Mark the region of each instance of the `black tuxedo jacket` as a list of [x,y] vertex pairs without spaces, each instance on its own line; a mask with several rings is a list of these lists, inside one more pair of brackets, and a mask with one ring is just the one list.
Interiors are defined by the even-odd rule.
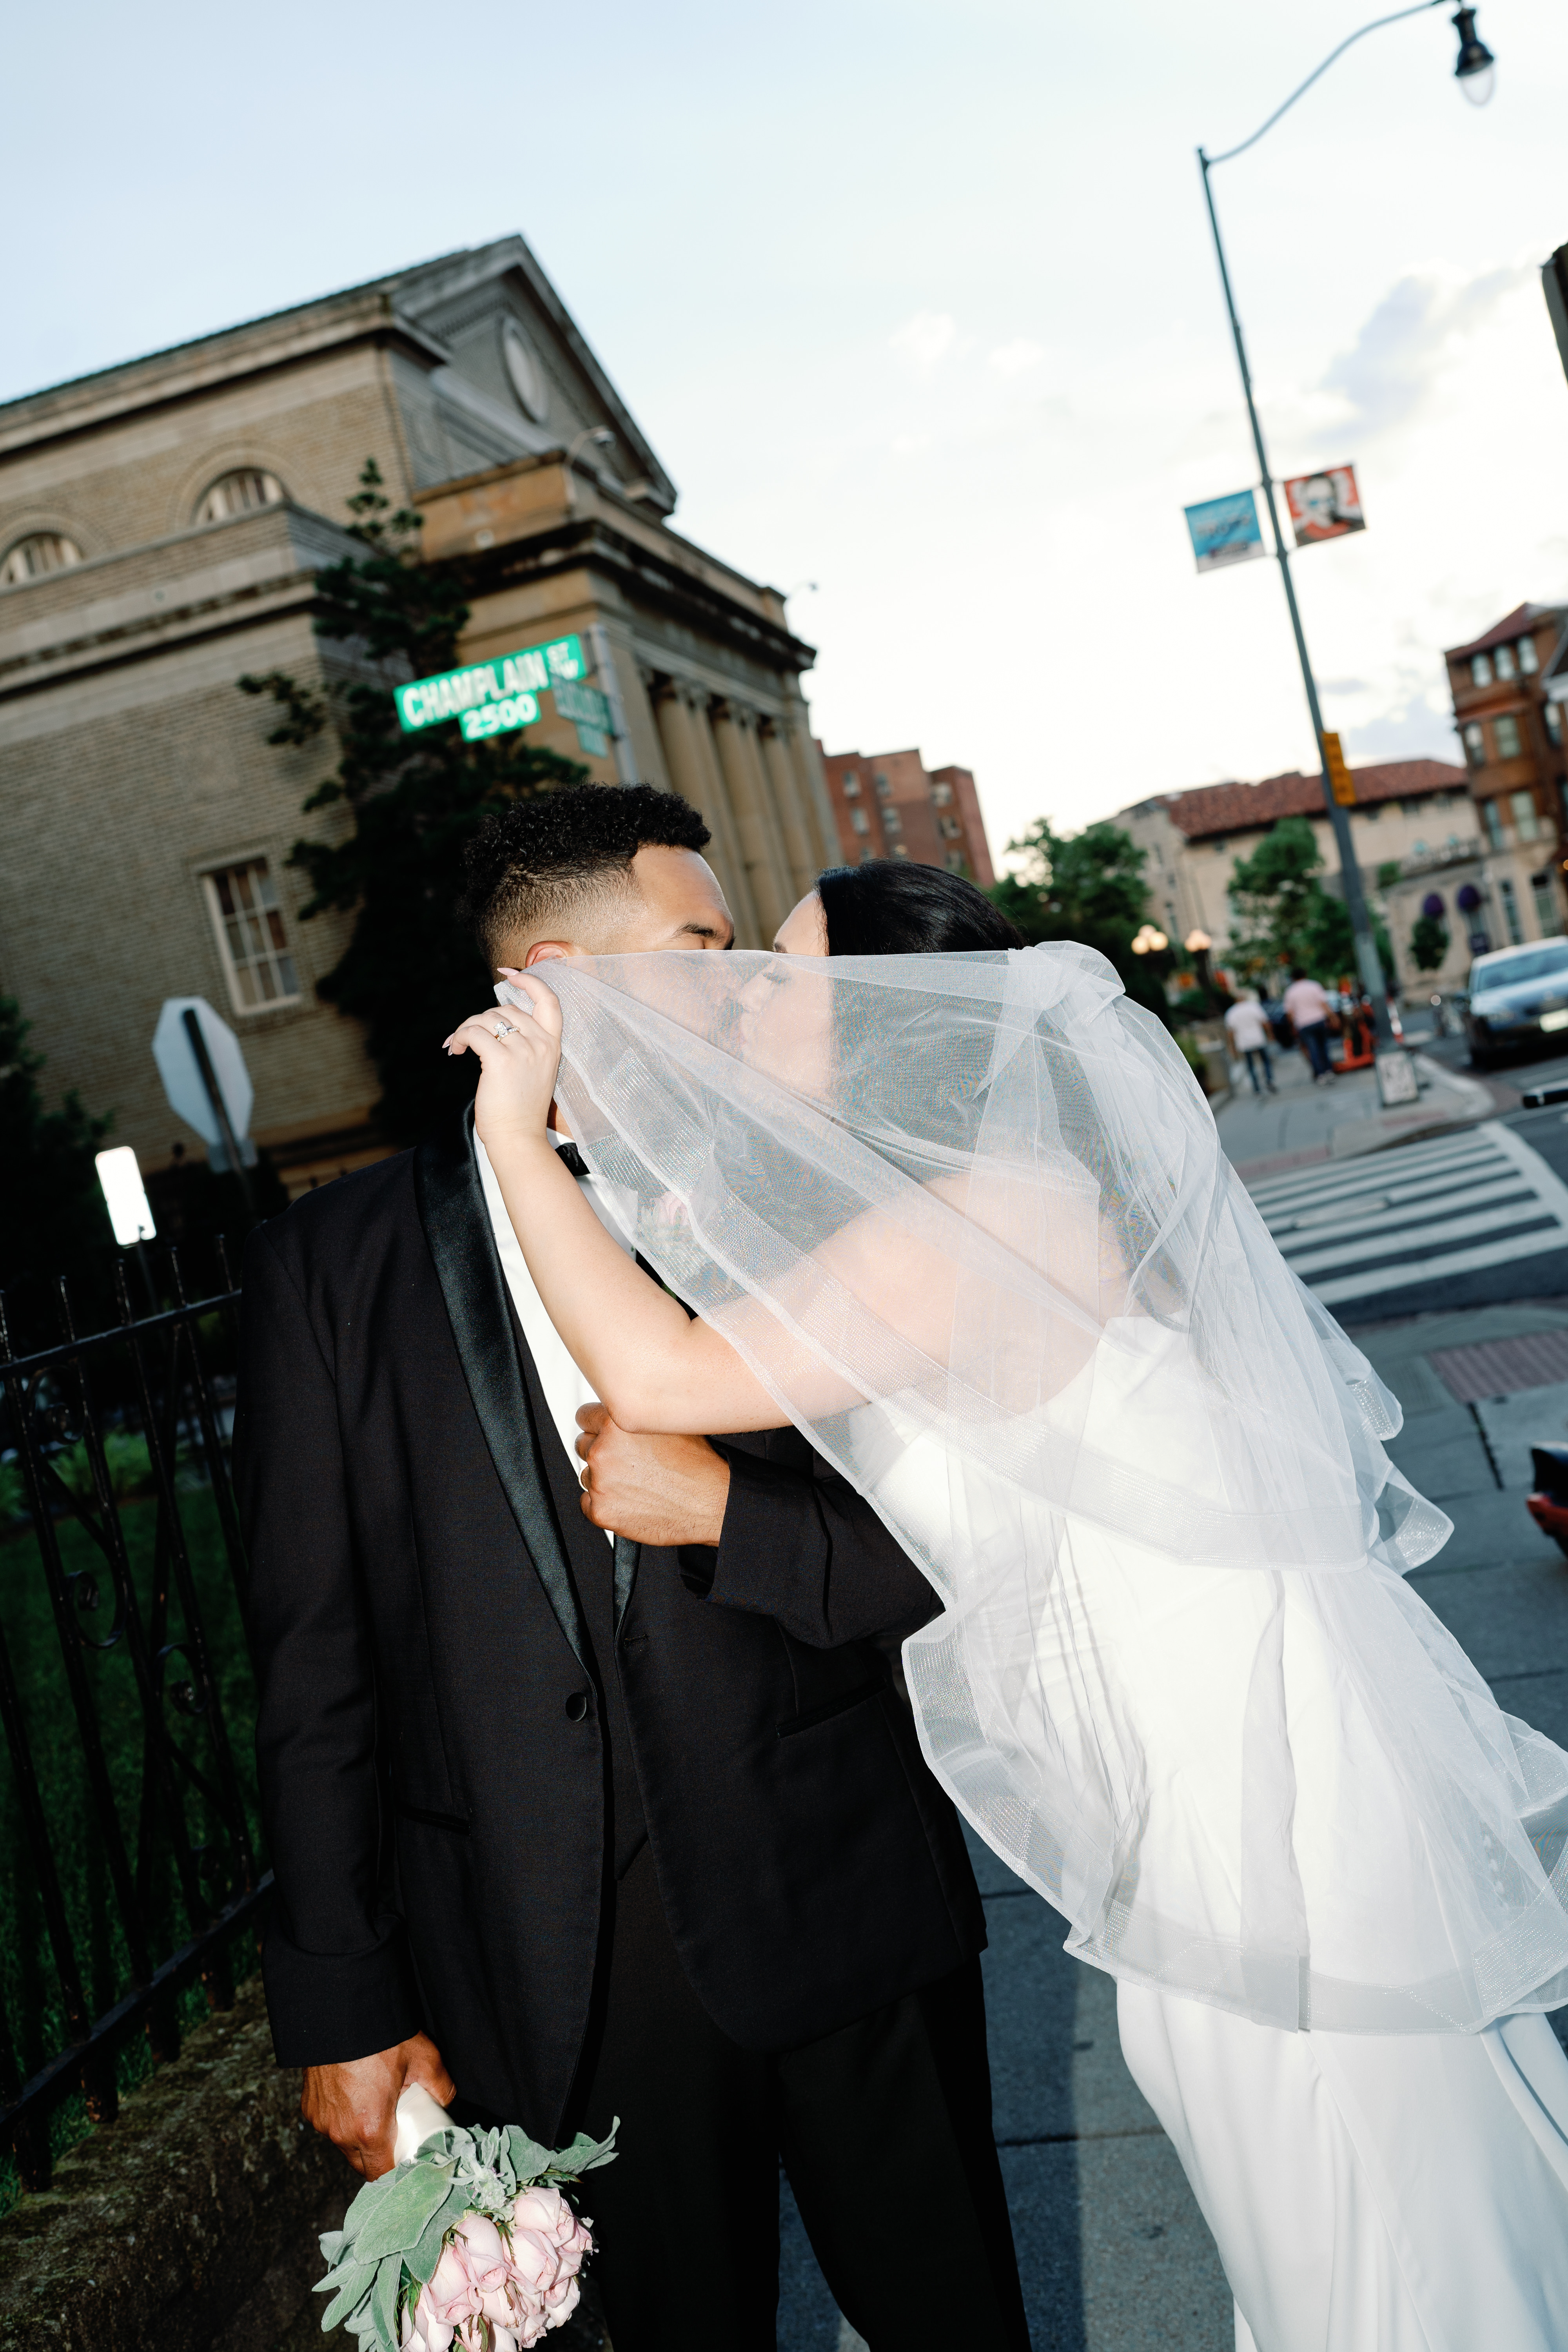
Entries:
[[[868,1507],[791,1430],[727,1442],[732,1488],[709,1590],[693,1590],[676,1554],[620,1541],[614,1555],[572,1505],[574,1480],[514,1324],[468,1129],[313,1192],[253,1235],[247,1255],[234,1457],[251,1565],[248,1612],[260,1685],[258,1751],[265,1827],[277,1876],[264,1971],[278,2056],[288,2064],[346,2061],[427,2030],[467,2098],[553,2140],[583,2046],[609,1875],[605,1719],[625,1723],[666,1917],[689,1981],[722,2032],[751,2050],[783,2049],[820,2036],[955,1967],[984,1943],[983,1916],[953,1810],[922,1762],[896,1668],[900,1642],[936,1610],[931,1590]],[[603,1657],[594,1654],[583,1588],[584,1538],[604,1566]]]

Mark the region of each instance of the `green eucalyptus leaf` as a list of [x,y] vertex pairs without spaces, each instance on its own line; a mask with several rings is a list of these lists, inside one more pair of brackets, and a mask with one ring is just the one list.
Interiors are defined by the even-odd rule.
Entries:
[[338,2290],[321,2315],[321,2326],[324,2334],[349,2317],[367,2297],[374,2284],[375,2268],[374,2264],[355,2263],[330,2282]]
[[401,2253],[419,2241],[432,2214],[446,2201],[452,2189],[452,2168],[448,2164],[426,2161],[400,2169],[390,2177],[391,2186],[368,2221],[355,2233],[353,2252],[357,2262],[374,2262],[389,2253]]
[[552,2152],[532,2139],[517,2126],[509,2126],[505,2134],[510,2160],[519,2186],[528,2185],[543,2178],[551,2167],[558,2160]]
[[432,2277],[438,2263],[447,2232],[459,2218],[467,2204],[462,2191],[454,2189],[443,2205],[431,2215],[415,2247],[405,2250],[403,2257],[405,2266],[417,2284],[423,2285]]
[[342,2235],[344,2244],[353,2243],[368,2221],[373,2218],[396,2182],[401,2167],[363,2186],[349,2206],[345,2214]]
[[376,2340],[383,2352],[398,2352],[398,2301],[404,2266],[402,2254],[384,2258],[377,2270],[370,2307],[376,2329]]
[[614,2160],[616,2153],[614,2143],[620,2118],[616,2116],[605,2139],[595,2144],[586,2134],[579,2133],[567,2149],[547,2156],[549,2170],[556,2177],[573,2179]]
[[331,2265],[336,2263],[347,2242],[342,2231],[334,2231],[321,2234],[319,2241],[320,2250],[324,2260]]

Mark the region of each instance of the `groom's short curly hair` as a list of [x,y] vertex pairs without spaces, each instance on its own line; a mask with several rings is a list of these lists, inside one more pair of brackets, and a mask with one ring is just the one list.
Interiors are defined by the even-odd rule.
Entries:
[[633,887],[632,861],[645,845],[701,850],[711,837],[700,812],[675,793],[645,784],[625,787],[586,784],[562,786],[516,803],[485,821],[468,847],[464,861],[465,885],[458,912],[473,926],[492,968],[502,942],[543,937],[581,910],[585,900],[609,887]]

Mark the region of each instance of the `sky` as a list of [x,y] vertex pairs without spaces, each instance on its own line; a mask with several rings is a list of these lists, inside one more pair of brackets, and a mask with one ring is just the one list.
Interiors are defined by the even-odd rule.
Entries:
[[[974,769],[995,849],[1042,814],[1070,830],[1153,793],[1316,763],[1277,566],[1264,561],[1196,576],[1181,509],[1258,479],[1193,154],[1242,141],[1358,22],[1369,0],[796,0],[787,12],[694,0],[605,0],[582,13],[470,0],[457,20],[402,0],[274,0],[266,10],[152,0],[135,12],[91,1],[12,22],[11,86],[27,91],[0,159],[8,283],[0,400],[513,230],[525,235],[681,490],[675,527],[752,575],[791,593],[791,623],[819,652],[805,688],[829,750],[905,748]],[[1482,0],[1478,27],[1500,60],[1491,105],[1464,102],[1447,3],[1359,42],[1256,148],[1214,177],[1275,476],[1354,462],[1368,530],[1301,553],[1294,571],[1326,714],[1352,760],[1456,755],[1441,655],[1525,601],[1568,600],[1568,389],[1540,290],[1539,266],[1568,236],[1568,16],[1550,0]]]

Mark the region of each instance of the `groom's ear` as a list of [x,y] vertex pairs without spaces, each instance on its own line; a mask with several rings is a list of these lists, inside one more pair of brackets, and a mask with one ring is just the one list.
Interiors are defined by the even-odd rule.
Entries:
[[540,961],[570,958],[580,952],[572,943],[555,940],[534,942],[527,950],[523,969],[529,969]]

